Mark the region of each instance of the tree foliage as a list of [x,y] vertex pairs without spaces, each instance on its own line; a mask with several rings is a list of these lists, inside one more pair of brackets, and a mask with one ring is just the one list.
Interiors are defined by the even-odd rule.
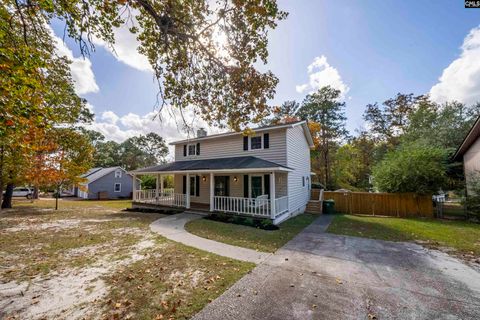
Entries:
[[[33,35],[34,40],[27,36],[17,44],[27,51],[34,50],[37,38],[49,36],[44,27],[53,20],[64,21],[66,33],[77,42],[82,53],[89,54],[94,48],[91,38],[96,37],[111,45],[115,43],[115,29],[125,25],[136,35],[139,42],[139,52],[146,56],[152,67],[159,84],[159,91],[162,105],[167,103],[182,110],[188,106],[193,106],[198,114],[210,124],[225,125],[237,130],[251,121],[258,122],[270,112],[266,102],[273,96],[278,79],[269,71],[260,73],[254,65],[259,62],[266,64],[268,56],[268,31],[276,27],[278,22],[288,15],[279,9],[275,0],[219,0],[214,2],[205,0],[172,1],[168,0],[130,0],[108,1],[100,0],[40,1],[4,0],[2,7],[6,20],[13,22],[14,28],[5,23],[4,35],[8,37],[20,28],[24,34]],[[40,61],[45,63],[47,59],[40,57]]]
[[[58,132],[60,128],[73,134],[77,123],[91,121],[92,115],[85,106],[85,101],[75,94],[69,66],[70,61],[56,54],[51,36],[46,25],[46,17],[27,16],[23,8],[28,4],[21,1],[5,1],[0,8],[0,155],[0,201],[2,197],[2,190],[7,184],[11,190],[14,184],[35,184],[28,174],[33,170],[41,170],[37,161],[40,153],[48,151],[52,154],[58,155],[60,150],[40,146],[47,136],[52,136],[52,132]],[[40,165],[44,168],[52,163],[45,162]],[[36,167],[32,168],[32,163],[36,163]],[[82,148],[86,153],[89,148]],[[64,147],[63,152],[68,152]],[[34,2],[28,2],[29,6]],[[88,159],[88,155],[83,157]]]
[[314,169],[318,172],[321,178],[321,182],[329,188],[333,187],[333,182],[331,173],[334,154],[340,143],[347,137],[348,133],[346,129],[345,102],[340,102],[340,91],[328,86],[322,88],[306,97],[297,113],[298,117],[311,121],[317,124],[318,128],[312,132],[316,143],[314,152],[312,154]]
[[112,141],[105,141],[105,137],[97,132],[93,131],[87,131],[86,133],[90,138],[95,149],[94,154],[94,167],[105,167],[120,166],[128,170],[133,170],[142,167],[150,166],[164,162],[165,158],[168,154],[168,148],[164,139],[157,134],[152,132],[142,135],[129,138],[123,142],[119,143]]
[[384,159],[373,168],[373,178],[375,189],[384,192],[406,192],[429,193],[435,193],[446,186],[447,180],[447,173],[448,151],[442,148],[418,143],[413,143],[409,144],[403,144],[396,149],[387,153]]

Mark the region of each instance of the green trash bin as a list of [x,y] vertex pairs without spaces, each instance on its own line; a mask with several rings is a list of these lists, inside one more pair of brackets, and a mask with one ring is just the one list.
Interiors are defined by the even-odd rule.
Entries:
[[327,200],[324,200],[323,203],[323,213],[326,214],[334,214],[335,212],[335,201],[331,199]]

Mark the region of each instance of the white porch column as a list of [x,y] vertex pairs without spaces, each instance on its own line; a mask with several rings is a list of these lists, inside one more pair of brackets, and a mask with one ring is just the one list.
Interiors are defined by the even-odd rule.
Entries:
[[157,203],[159,199],[159,174],[157,174],[156,177],[156,186],[155,197]]
[[214,175],[211,171],[210,176],[210,211],[213,212],[214,210]]
[[133,174],[133,178],[132,191],[132,200],[135,201],[136,199],[136,190],[137,182],[137,178],[135,174]]
[[190,207],[190,175],[191,174],[187,173],[186,178],[186,208],[189,209]]
[[275,191],[275,173],[273,172],[271,172],[269,177],[270,179],[270,192],[271,210],[271,218],[274,219],[275,217],[275,198],[276,200]]
[[160,190],[162,197],[164,193],[164,176],[162,175],[160,175]]

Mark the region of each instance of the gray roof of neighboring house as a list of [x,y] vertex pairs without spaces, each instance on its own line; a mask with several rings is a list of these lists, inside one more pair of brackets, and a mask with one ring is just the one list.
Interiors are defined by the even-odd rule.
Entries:
[[288,167],[280,165],[276,163],[251,156],[246,156],[242,157],[236,157],[212,159],[198,160],[180,161],[139,169],[131,172],[136,173],[168,172],[179,171],[187,171],[210,170],[246,169],[278,168],[279,167],[289,169]]
[[83,184],[88,184],[95,181],[100,178],[118,169],[120,169],[125,172],[125,170],[120,167],[111,167],[107,168],[93,168],[83,175],[82,176],[82,177],[87,179],[87,181]]
[[102,169],[101,167],[97,167],[89,169],[86,173],[81,175],[82,178],[85,178],[94,173]]

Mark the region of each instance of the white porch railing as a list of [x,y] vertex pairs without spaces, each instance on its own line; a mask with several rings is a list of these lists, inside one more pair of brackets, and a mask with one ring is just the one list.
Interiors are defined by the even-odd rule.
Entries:
[[154,204],[166,206],[181,207],[185,207],[186,203],[186,194],[178,194],[173,192],[173,189],[165,189],[163,193],[159,192],[157,198],[157,192],[153,188],[149,190],[139,190],[135,191],[134,197],[134,201],[137,202]]
[[[274,218],[288,211],[288,197],[286,196],[275,199],[275,214],[271,216],[271,201],[266,194],[255,198],[232,197],[222,196],[213,196],[213,210],[215,211],[267,218]],[[164,189],[164,192],[159,192],[157,197],[157,191],[153,189],[148,190],[136,190],[134,196],[134,201],[136,202],[152,204],[163,206],[178,207],[186,207],[186,194],[173,193],[174,189]]]
[[276,210],[275,217],[276,217],[286,212],[288,212],[288,196],[283,196],[285,197],[276,198],[275,201],[275,212]]
[[248,215],[262,217],[270,217],[270,201],[267,197],[263,198],[262,197],[252,198],[235,197],[219,196],[214,196],[213,198],[214,204],[213,208],[215,212],[216,211]]

